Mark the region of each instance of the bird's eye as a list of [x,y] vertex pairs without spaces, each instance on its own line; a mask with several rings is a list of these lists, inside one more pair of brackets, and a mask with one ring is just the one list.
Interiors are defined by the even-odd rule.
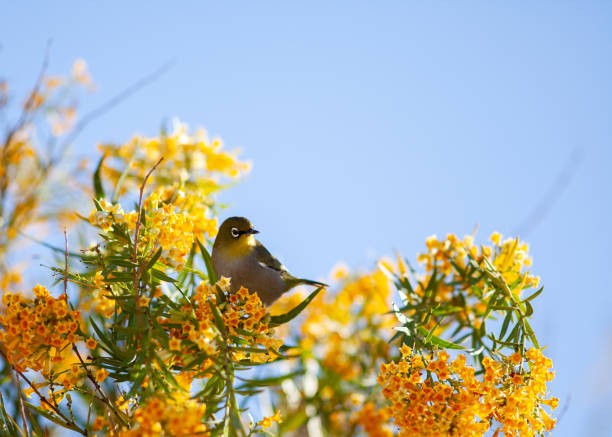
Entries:
[[233,227],[231,229],[231,234],[234,238],[238,238],[241,234],[241,233],[237,228]]

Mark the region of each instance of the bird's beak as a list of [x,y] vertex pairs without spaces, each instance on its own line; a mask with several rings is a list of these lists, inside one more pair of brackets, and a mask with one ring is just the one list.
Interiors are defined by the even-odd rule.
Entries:
[[259,232],[260,231],[251,228],[251,230],[250,228],[247,232],[250,234],[258,234]]

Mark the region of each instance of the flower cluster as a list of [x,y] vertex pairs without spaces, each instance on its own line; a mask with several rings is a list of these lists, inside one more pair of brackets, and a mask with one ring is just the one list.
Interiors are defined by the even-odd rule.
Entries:
[[98,417],[93,427],[95,431],[107,431],[107,435],[114,437],[151,436],[190,436],[194,435],[203,436],[211,435],[205,423],[206,415],[206,405],[191,399],[181,392],[168,393],[161,393],[156,396],[149,398],[135,409],[132,413],[132,421],[135,425],[130,428],[125,427],[117,431],[113,430],[109,432],[105,429],[108,425],[103,417]]
[[186,259],[196,239],[203,241],[216,235],[217,227],[214,201],[212,195],[222,187],[221,182],[228,178],[235,178],[249,170],[249,164],[239,161],[234,154],[223,150],[221,141],[217,139],[210,141],[204,131],[198,131],[193,137],[189,134],[187,126],[177,121],[170,133],[148,138],[136,136],[123,145],[106,144],[99,146],[104,155],[100,169],[106,180],[114,184],[112,202],[102,198],[105,193],[101,184],[96,189],[97,203],[89,218],[90,223],[106,232],[118,231],[123,228],[133,235],[139,216],[138,209],[124,212],[120,204],[134,199],[125,199],[120,196],[138,192],[147,174],[154,169],[147,181],[147,188],[152,192],[143,199],[141,223],[139,230],[138,250],[140,254],[151,254],[162,248],[160,261],[176,271],[181,271],[185,266]]
[[[427,252],[419,254],[417,258],[418,262],[425,266],[426,276],[421,279],[420,283],[426,283],[430,276],[434,271],[449,277],[449,283],[456,281],[466,281],[461,272],[468,268],[468,264],[472,260],[481,265],[490,260],[495,269],[501,274],[506,283],[514,285],[518,283],[517,294],[524,289],[538,287],[539,279],[526,270],[531,266],[532,261],[528,254],[528,247],[527,243],[511,238],[504,239],[500,233],[494,232],[490,238],[492,245],[485,245],[477,246],[474,241],[474,237],[469,235],[460,240],[455,234],[448,234],[445,239],[439,240],[435,235],[427,238],[426,242]],[[452,288],[445,287],[446,294],[441,293],[437,299],[451,299]],[[423,290],[417,287],[417,291]]]
[[98,201],[99,209],[93,209],[89,216],[89,221],[92,225],[97,227],[106,232],[110,231],[114,225],[124,224],[126,221],[126,216],[120,204],[112,204],[105,199],[101,199]]
[[93,278],[93,290],[86,296],[81,299],[81,307],[85,310],[91,309],[97,313],[102,315],[106,318],[110,318],[115,311],[121,312],[121,307],[116,305],[114,300],[107,297],[108,292],[105,288],[109,286],[105,281],[102,271],[96,271]]
[[7,359],[19,372],[29,369],[45,373],[49,371],[52,363],[62,361],[62,351],[76,342],[83,339],[79,332],[81,321],[80,311],[69,310],[65,295],[55,298],[50,295],[47,289],[40,285],[36,285],[33,290],[35,298],[33,300],[16,293],[6,293],[1,297],[4,308],[0,317],[0,344]]
[[147,172],[163,157],[164,162],[152,176],[151,184],[155,187],[169,187],[182,190],[187,196],[196,196],[186,202],[201,206],[211,206],[210,195],[219,189],[222,177],[235,178],[249,170],[249,164],[237,160],[236,154],[224,151],[222,142],[218,139],[209,140],[205,130],[198,130],[193,136],[189,134],[188,126],[175,120],[172,132],[163,134],[159,137],[149,137],[135,136],[123,145],[103,144],[99,146],[102,153],[107,157],[103,170],[107,179],[116,184],[121,180],[124,180],[119,188],[120,194],[139,188]]
[[32,90],[23,105],[24,112],[33,113],[41,109],[46,110],[49,126],[50,124],[52,134],[57,137],[65,134],[73,128],[76,117],[76,109],[72,103],[66,103],[66,92],[72,87],[78,86],[93,90],[95,86],[87,67],[86,61],[78,58],[73,64],[70,76],[66,77],[62,76],[49,76],[43,77],[36,88]]
[[372,402],[368,402],[363,405],[361,410],[356,413],[355,418],[355,422],[362,427],[369,437],[389,437],[393,436],[389,423],[389,409],[379,408]]
[[461,354],[451,361],[448,352],[440,351],[436,355],[423,356],[405,345],[401,348],[402,360],[381,365],[378,381],[383,388],[383,395],[391,404],[388,409],[400,431],[400,435],[436,436],[457,434],[479,436],[489,431],[502,432],[508,436],[529,436],[543,433],[552,429],[555,423],[544,409],[545,405],[556,407],[557,399],[546,397],[546,383],[553,378],[552,362],[537,349],[529,349],[523,357],[518,353],[497,362],[487,356],[483,361],[485,371],[481,378],[476,376],[475,368],[466,364],[466,356]]
[[[196,237],[194,233],[194,221],[192,216],[172,203],[165,203],[161,201],[158,192],[153,192],[144,202],[144,221],[145,225],[140,228],[138,246],[144,254],[156,252],[161,247],[161,261],[175,270],[179,271],[184,268],[186,258],[194,243]],[[98,208],[92,210],[89,217],[90,223],[106,232],[111,231],[114,226],[124,226],[130,233],[134,233],[138,216],[138,211],[130,211],[126,213],[119,204],[113,204],[102,198],[97,204]]]
[[[433,236],[426,240],[427,251],[418,255],[418,262],[424,265],[425,272],[420,275],[414,275],[399,256],[396,264],[384,263],[383,268],[396,283],[402,303],[396,312],[400,321],[407,324],[410,319],[436,337],[448,331],[453,331],[453,339],[465,340],[468,336],[472,338],[472,343],[479,346],[489,341],[480,329],[488,318],[494,317],[498,309],[507,309],[505,326],[515,318],[526,319],[533,311],[530,303],[521,301],[525,290],[538,286],[539,279],[527,270],[531,263],[527,244],[516,239],[502,240],[500,233],[494,233],[490,238],[493,244],[477,246],[472,235],[460,239],[451,233],[442,241]],[[524,348],[525,338],[532,337],[531,330],[527,328],[527,336],[520,337],[517,330],[510,330],[514,338],[495,338],[506,342],[492,344],[493,349],[503,344]],[[536,338],[529,338],[535,344]],[[501,336],[508,333],[504,331]]]
[[266,319],[267,311],[257,294],[243,287],[234,293],[229,289],[229,278],[221,278],[219,282],[221,290],[225,291],[227,300],[220,308],[224,324],[229,330],[230,336],[239,338],[251,346],[261,345],[265,348],[261,352],[251,351],[247,352],[238,350],[234,353],[234,360],[250,359],[255,362],[264,362],[272,360],[278,353],[283,341],[275,336],[275,331],[269,327]]
[[322,294],[316,297],[305,312],[306,317],[301,326],[301,348],[305,351],[310,351],[315,356],[320,357],[325,368],[336,373],[341,379],[350,380],[362,374],[364,357],[371,358],[385,356],[388,349],[388,331],[393,325],[394,319],[389,313],[391,290],[388,278],[378,269],[370,273],[347,279],[338,293],[328,296],[326,300]]
[[[379,270],[351,276],[344,268],[338,267],[332,274],[332,278],[340,282],[340,289],[335,293],[317,295],[304,310],[295,340],[299,345],[299,360],[293,364],[304,373],[304,378],[286,382],[281,397],[287,396],[287,408],[284,412],[289,416],[293,414],[299,417],[304,410],[315,410],[320,419],[321,432],[328,432],[332,435],[352,435],[359,426],[373,435],[384,435],[386,425],[377,426],[372,423],[381,418],[376,411],[381,408],[377,397],[379,393],[376,386],[376,370],[381,362],[389,360],[391,348],[389,344],[395,319],[389,311],[392,290],[388,278]],[[287,306],[282,300],[291,300],[293,296],[287,296],[275,303],[272,309]],[[295,398],[295,392],[303,393],[299,403]],[[317,399],[310,405],[310,399]],[[383,434],[376,434],[377,430]]]
[[204,353],[207,357],[199,366],[200,373],[206,373],[213,363],[212,359],[218,355],[217,344],[219,334],[215,327],[213,314],[210,304],[216,304],[216,297],[214,286],[202,281],[195,289],[191,301],[191,306],[183,305],[180,313],[172,314],[169,318],[158,317],[158,322],[163,325],[180,327],[169,329],[170,336],[167,348],[173,353],[171,363],[177,365],[184,365],[183,359],[199,352]]
[[265,417],[256,424],[259,427],[263,430],[264,430],[271,427],[274,423],[281,423],[282,421],[281,417],[281,413],[280,411],[276,411],[274,415]]
[[[16,100],[7,82],[0,79],[0,113],[9,128],[0,142],[0,204],[3,205],[0,216],[0,272],[5,269],[5,254],[9,246],[17,239],[19,231],[25,232],[27,227],[43,219],[63,221],[69,218],[66,207],[74,201],[75,193],[65,189],[67,179],[74,180],[79,171],[64,172],[55,170],[67,147],[51,147],[52,144],[61,143],[63,136],[73,129],[76,118],[76,107],[77,97],[82,87],[92,88],[92,81],[84,61],[76,60],[71,75],[61,76],[50,76],[43,71],[23,102],[20,108],[4,108]],[[53,193],[53,202],[46,202],[49,193]],[[56,184],[62,184],[63,189],[58,188]]]

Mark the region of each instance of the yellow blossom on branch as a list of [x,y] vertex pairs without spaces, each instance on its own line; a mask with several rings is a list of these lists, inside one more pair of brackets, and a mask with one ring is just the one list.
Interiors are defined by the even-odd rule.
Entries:
[[260,421],[256,424],[260,427],[265,430],[265,429],[269,428],[275,423],[280,423],[282,422],[281,417],[281,413],[280,411],[276,411],[274,415],[266,417],[265,417]]
[[[210,434],[205,423],[206,417],[206,405],[193,400],[186,400],[178,393],[162,393],[151,398],[134,408],[132,421],[135,425],[130,428],[125,427],[117,431],[113,431],[109,434],[116,437],[157,436],[189,436],[193,435],[206,436]],[[102,421],[97,425],[101,430],[106,424]]]
[[3,308],[0,313],[0,347],[8,360],[17,370],[24,371],[28,369],[45,372],[49,372],[48,362],[61,361],[61,356],[54,351],[62,350],[83,339],[79,333],[81,318],[80,312],[71,310],[66,302],[65,295],[55,298],[51,296],[46,288],[38,285],[32,290],[36,298],[31,299],[17,293],[5,293],[2,297]]
[[477,377],[475,368],[466,364],[466,356],[462,353],[449,363],[449,355],[444,351],[438,352],[435,358],[430,358],[426,367],[423,358],[415,361],[412,354],[403,356],[399,362],[386,363],[381,366],[378,382],[383,388],[383,394],[390,403],[388,409],[400,431],[400,435],[413,436],[451,436],[461,429],[461,434],[479,436],[489,431],[500,431],[507,435],[517,435],[526,436],[539,435],[551,430],[555,423],[543,407],[556,405],[556,399],[547,396],[546,383],[552,379],[552,362],[537,349],[529,349],[524,358],[527,370],[520,370],[512,357],[499,363],[487,357],[483,360],[484,375]]

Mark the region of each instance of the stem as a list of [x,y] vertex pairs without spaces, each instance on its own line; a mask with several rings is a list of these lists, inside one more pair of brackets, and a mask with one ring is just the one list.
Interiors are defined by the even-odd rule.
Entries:
[[64,275],[63,282],[64,292],[64,296],[67,304],[68,302],[67,288],[68,276],[68,247],[67,234],[66,227],[64,227],[65,249],[64,256],[65,254],[65,262]]
[[[36,394],[39,398],[41,402],[48,406],[52,410],[62,419],[64,420],[66,427],[74,430],[78,432],[82,435],[86,436],[88,435],[86,430],[78,426],[75,422],[71,420],[62,413],[57,406],[47,400],[45,396],[43,396],[37,388],[23,373],[19,371],[12,365],[11,366],[16,373],[19,377],[21,377]],[[0,351],[7,363],[9,362],[4,352]]]
[[133,277],[133,284],[135,300],[136,316],[139,312],[139,283],[140,269],[135,266],[137,266],[138,248],[138,242],[142,216],[142,207],[143,209],[142,201],[144,189],[148,179],[152,173],[159,165],[164,160],[162,156],[157,163],[148,171],[140,187],[139,194],[138,211],[138,215],[134,233],[134,242],[133,240],[134,248],[132,258],[132,262],[134,266]]
[[100,398],[93,397],[98,399],[104,403],[113,413],[121,422],[123,425],[128,426],[129,424],[123,416],[117,411],[115,409],[113,404],[108,398],[103,391],[97,380],[95,378],[88,367],[88,364],[85,363],[78,349],[73,342],[72,348],[79,360],[82,366],[85,370],[88,378],[93,384],[97,392],[100,394]]
[[[7,154],[9,146],[15,134],[25,125],[33,96],[38,93],[48,66],[51,43],[51,40],[49,40],[45,51],[45,55],[37,78],[29,98],[26,102],[18,120],[14,127],[9,131],[2,146],[0,158],[0,164],[4,169],[8,168],[7,161]],[[6,197],[6,192],[8,188],[8,175],[5,173],[0,179],[0,217],[4,217],[4,201]]]
[[20,413],[23,423],[23,425],[26,436],[30,436],[30,430],[29,430],[27,418],[25,408],[23,397],[23,392],[22,392],[20,383],[18,377],[16,380],[16,384],[18,388],[19,394],[19,407]]

